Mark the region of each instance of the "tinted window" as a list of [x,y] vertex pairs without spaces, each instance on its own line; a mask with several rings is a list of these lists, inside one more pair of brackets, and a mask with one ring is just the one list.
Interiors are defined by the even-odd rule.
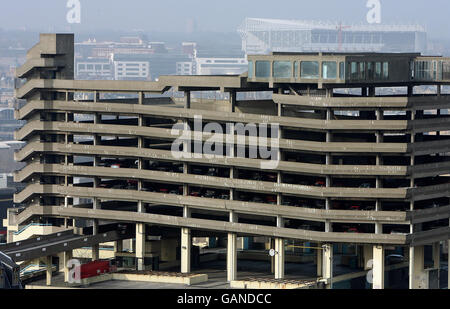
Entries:
[[305,62],[301,62],[301,78],[310,79],[318,79],[319,77],[319,63],[316,61],[303,61]]
[[288,61],[275,61],[274,63],[273,72],[273,76],[277,78],[290,78],[292,75],[292,63]]
[[270,69],[271,63],[268,61],[256,61],[255,65],[256,67],[256,77],[265,78],[269,78],[270,76]]
[[322,77],[325,79],[336,79],[337,77],[337,63],[328,61],[329,62],[323,62],[322,65]]

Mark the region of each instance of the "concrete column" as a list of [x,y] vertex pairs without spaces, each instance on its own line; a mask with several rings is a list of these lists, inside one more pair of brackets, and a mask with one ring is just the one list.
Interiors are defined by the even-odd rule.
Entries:
[[144,258],[145,260],[146,246],[146,225],[141,223],[137,224],[136,225],[136,251],[137,269],[138,271],[142,271],[146,270],[145,265]]
[[[316,255],[317,273],[317,277],[322,277],[323,275],[323,255],[322,250],[318,249],[316,251]],[[318,242],[317,247],[320,248],[321,246],[320,242],[319,244]]]
[[[99,244],[95,244],[97,245],[93,245],[91,249],[92,251],[92,261],[96,261],[99,260]],[[98,233],[98,224],[99,226],[98,220],[94,220],[93,223],[93,235],[97,235]]]
[[332,280],[333,278],[333,245],[331,244],[325,244],[323,247],[323,278],[328,280],[329,282],[327,285],[328,290],[333,288]]
[[276,238],[275,241],[275,249],[276,253],[275,258],[275,279],[284,279],[285,273],[285,254],[284,239],[280,238]]
[[384,289],[384,285],[385,261],[384,257],[385,253],[385,250],[383,246],[380,246],[376,245],[374,246],[373,247],[373,289]]
[[[228,233],[227,250],[227,277],[228,283],[237,279],[237,234],[235,233]],[[229,220],[232,224],[238,222],[238,219],[236,214],[232,211],[231,210]]]
[[236,91],[232,90],[234,91],[230,91],[230,98],[231,108],[231,112],[235,112],[236,102],[237,100]]
[[123,252],[123,240],[118,240],[120,241],[115,241],[114,244],[114,252],[116,253]]
[[184,273],[190,273],[191,271],[191,242],[192,244],[191,237],[191,230],[188,228],[182,228],[181,231],[181,272]]
[[64,282],[68,282],[69,280],[69,273],[68,262],[73,259],[73,251],[67,251],[63,253],[64,273]]
[[[276,253],[274,259],[274,267],[275,279],[284,279],[285,273],[285,252],[284,239],[280,238],[275,238],[275,248],[274,248]],[[281,217],[277,217],[277,227],[279,228],[283,228],[284,226],[284,219]]]
[[190,109],[191,107],[191,92],[189,91],[185,91],[185,107],[186,109]]
[[410,247],[409,262],[409,289],[421,289],[425,288],[424,283],[423,285],[422,279],[424,271],[424,246],[419,246],[415,247]]
[[143,105],[145,97],[145,93],[143,92],[139,92],[138,95],[138,103],[139,105]]
[[51,286],[52,284],[52,258],[51,256],[47,256],[46,259],[46,284],[47,286]]
[[228,283],[237,279],[237,248],[236,244],[237,240],[237,235],[234,233],[228,233],[227,250],[227,277]]
[[[181,231],[181,272],[184,273],[190,273],[191,271],[191,249],[192,245],[191,230],[188,228],[182,228]],[[191,216],[191,209],[186,206],[185,206],[183,210],[183,217],[186,218],[190,218]]]

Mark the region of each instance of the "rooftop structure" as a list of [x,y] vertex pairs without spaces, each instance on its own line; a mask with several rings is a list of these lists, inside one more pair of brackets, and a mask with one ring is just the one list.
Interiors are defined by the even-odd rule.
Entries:
[[[27,104],[16,112],[16,118],[28,123],[15,133],[16,138],[28,144],[16,154],[16,160],[28,165],[15,174],[15,180],[26,183],[28,187],[15,195],[14,200],[27,208],[18,214],[8,213],[8,226],[13,229],[46,220],[60,226],[73,227],[73,220],[90,223],[96,236],[100,221],[136,224],[136,245],[134,250],[139,270],[149,267],[147,258],[148,236],[159,236],[161,249],[154,252],[165,263],[179,250],[181,273],[191,273],[192,238],[200,236],[227,238],[227,277],[229,281],[237,280],[237,239],[241,237],[263,238],[272,249],[274,277],[280,280],[285,277],[286,242],[307,243],[315,250],[318,280],[329,287],[333,287],[333,247],[345,244],[355,245],[363,270],[373,260],[374,288],[385,288],[385,259],[392,250],[401,251],[409,268],[409,285],[412,289],[433,287],[430,272],[425,269],[425,249],[432,245],[434,268],[439,268],[440,242],[449,240],[450,193],[449,124],[447,111],[450,97],[442,91],[442,86],[450,84],[447,58],[423,57],[418,54],[277,53],[249,56],[249,72],[240,75],[196,76],[161,76],[157,82],[133,81],[93,81],[73,80],[73,35],[47,35],[29,52],[26,64],[18,70],[18,77],[27,80],[16,92],[17,98],[27,100]],[[195,100],[191,93],[199,91],[220,91],[228,95],[226,100]],[[238,100],[237,93],[270,92],[274,95],[268,100]],[[405,87],[405,95],[385,96],[377,94],[377,88],[389,86]],[[433,85],[437,91],[431,95],[420,95],[414,91],[420,85]],[[109,93],[126,93],[127,99],[108,99]],[[86,100],[74,100],[79,92],[91,94]],[[184,99],[169,97],[172,92],[184,92]],[[359,94],[346,94],[340,90],[356,88]],[[98,246],[92,249],[93,260],[99,259]],[[256,145],[252,134],[255,130],[258,135]]]

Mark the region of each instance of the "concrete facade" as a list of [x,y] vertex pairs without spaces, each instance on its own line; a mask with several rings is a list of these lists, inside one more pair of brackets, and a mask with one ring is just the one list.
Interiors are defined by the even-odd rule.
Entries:
[[[15,117],[28,123],[16,133],[16,138],[28,144],[16,154],[16,160],[28,165],[14,176],[29,186],[15,196],[15,202],[23,204],[27,209],[7,220],[10,226],[25,225],[40,218],[113,221],[136,223],[136,258],[143,260],[146,252],[146,226],[162,226],[177,230],[181,244],[181,273],[191,273],[192,231],[226,233],[228,240],[228,281],[237,278],[236,238],[249,235],[270,237],[275,240],[274,273],[276,279],[283,279],[285,272],[285,239],[316,243],[324,249],[317,253],[318,272],[332,287],[333,269],[333,244],[355,244],[367,246],[362,252],[373,251],[374,288],[384,288],[384,246],[398,246],[410,251],[412,289],[422,286],[415,283],[420,264],[415,247],[449,240],[450,190],[450,161],[445,154],[450,146],[446,133],[450,128],[447,117],[440,111],[448,108],[450,100],[440,89],[450,82],[446,64],[450,59],[409,54],[274,54],[262,56],[249,56],[249,72],[238,76],[161,76],[157,82],[131,81],[89,81],[73,80],[73,35],[42,35],[40,43],[30,50],[27,63],[18,70],[18,76],[28,81],[16,91],[16,96],[29,102],[17,112]],[[280,134],[264,139],[270,145],[278,145],[279,163],[272,170],[261,169],[263,158],[189,156],[188,142],[184,141],[177,157],[171,148],[178,136],[173,136],[172,127],[178,123],[191,128],[200,114],[205,123],[280,124]],[[229,100],[196,101],[190,97],[192,91],[218,91],[229,93]],[[236,92],[268,92],[274,93],[271,100],[236,100]],[[407,95],[393,97],[377,95],[377,87],[406,87]],[[436,95],[423,96],[414,94],[414,87],[421,85],[437,86]],[[156,97],[169,91],[185,92],[184,99]],[[188,132],[191,139],[203,145],[211,136]],[[223,142],[238,139],[238,134],[225,133],[214,136]],[[360,89],[358,95],[339,92],[342,88]],[[73,100],[78,93],[89,93],[89,98],[81,101]],[[437,65],[435,70],[423,70],[423,62]],[[129,96],[125,99],[105,96],[124,93]],[[249,152],[251,141],[245,137],[242,142]],[[87,120],[75,120],[82,114]]]

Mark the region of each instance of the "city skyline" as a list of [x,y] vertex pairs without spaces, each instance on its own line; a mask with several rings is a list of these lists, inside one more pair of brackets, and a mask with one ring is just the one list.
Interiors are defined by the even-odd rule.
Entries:
[[[3,4],[3,9],[0,13],[0,28],[5,30],[18,29],[30,31],[53,32],[76,32],[96,31],[108,29],[113,30],[131,31],[136,30],[162,32],[190,32],[194,31],[205,32],[234,32],[246,17],[306,20],[318,20],[356,24],[367,24],[366,16],[369,11],[366,0],[353,0],[347,1],[348,5],[343,6],[336,1],[322,0],[311,3],[303,1],[280,0],[276,9],[266,0],[261,0],[257,2],[240,2],[233,0],[222,3],[198,0],[188,2],[172,0],[162,2],[134,0],[131,7],[128,2],[98,0],[94,1],[81,1],[81,24],[69,24],[65,18],[69,10],[66,1],[46,0],[34,2],[20,0]],[[439,10],[430,10],[429,3],[422,1],[386,1],[381,1],[381,24],[420,24],[426,27],[432,38],[444,33],[448,26],[446,22],[446,13],[450,7],[450,3],[442,0],[433,1],[433,7]],[[19,14],[24,17],[19,20],[13,17]],[[54,11],[52,15],[46,14],[49,10]],[[450,36],[441,36],[449,40]],[[224,12],[234,12],[231,14],[224,14]]]

